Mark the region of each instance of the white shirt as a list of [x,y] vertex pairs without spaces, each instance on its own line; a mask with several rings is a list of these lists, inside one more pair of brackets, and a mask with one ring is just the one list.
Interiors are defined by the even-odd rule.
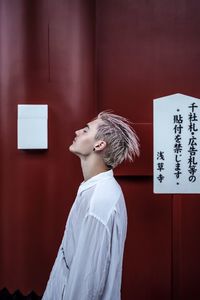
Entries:
[[127,217],[126,208],[122,191],[119,185],[113,176],[113,171],[111,170],[99,174],[82,183],[78,190],[77,196],[71,209],[65,229],[64,235],[44,294],[42,300],[117,300],[121,299],[121,283],[123,254],[127,228]]

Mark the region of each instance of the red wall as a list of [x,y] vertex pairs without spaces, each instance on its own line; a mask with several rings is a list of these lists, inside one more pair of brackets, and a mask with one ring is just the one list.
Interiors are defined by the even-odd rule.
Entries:
[[[122,292],[122,300],[150,300],[199,299],[200,270],[199,265],[200,239],[199,235],[200,223],[200,195],[153,195],[152,187],[152,99],[178,92],[200,98],[199,76],[200,37],[199,33],[200,3],[192,0],[145,1],[113,0],[75,0],[71,1],[51,0],[18,0],[14,1],[0,0],[0,142],[0,241],[0,286],[9,288],[11,292],[18,288],[25,293],[35,290],[38,294],[42,294],[62,236],[67,215],[71,206],[78,186],[82,178],[78,160],[69,153],[67,149],[74,135],[74,131],[102,110],[110,108],[136,122],[135,127],[141,140],[141,157],[132,165],[125,165],[116,170],[117,179],[125,192],[129,219],[128,233],[125,253]],[[17,113],[17,104],[49,104],[49,149],[45,151],[17,151],[16,123]]]
[[141,139],[141,158],[136,161],[135,165],[120,169],[117,173],[124,176],[119,178],[126,193],[129,219],[128,236],[125,255],[123,290],[123,299],[155,299],[200,299],[200,261],[199,256],[200,238],[198,233],[200,229],[200,195],[175,196],[171,195],[153,195],[152,190],[152,100],[159,97],[179,92],[200,98],[200,89],[199,84],[200,70],[199,66],[200,44],[199,32],[200,4],[196,1],[179,0],[155,1],[102,0],[97,2],[96,26],[97,52],[97,94],[98,106],[100,110],[111,106],[118,112],[129,117],[136,123],[136,128]]
[[[0,138],[1,142],[0,171],[0,232],[0,287],[6,286],[12,291],[19,288],[25,293],[34,290],[41,294],[44,288],[60,242],[63,234],[66,218],[74,198],[78,185],[82,179],[78,159],[74,158],[67,150],[74,137],[74,131],[96,114],[94,96],[94,6],[93,1],[82,1],[78,0],[68,1],[32,1],[20,0],[14,1],[0,0],[0,9],[1,32],[0,41],[0,89],[1,93],[0,106]],[[49,149],[45,151],[25,151],[17,150],[17,104],[39,104],[41,103],[48,104],[49,110]]]

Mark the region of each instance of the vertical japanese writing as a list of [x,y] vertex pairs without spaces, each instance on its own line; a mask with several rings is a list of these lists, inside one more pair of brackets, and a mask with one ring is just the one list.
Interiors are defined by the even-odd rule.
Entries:
[[159,173],[158,174],[157,178],[160,183],[162,183],[164,179],[163,170],[164,172],[164,160],[165,162],[164,152],[162,151],[158,151],[157,154],[157,169]]
[[197,115],[195,110],[199,107],[195,104],[197,103],[193,103],[187,107],[190,109],[188,116],[188,119],[189,123],[188,128],[190,135],[188,145],[189,146],[188,153],[189,151],[188,166],[189,178],[188,178],[191,183],[192,181],[192,183],[196,181],[196,177],[195,173],[197,172],[197,151],[198,153],[197,140],[196,134],[198,131],[197,124],[198,120]]
[[174,128],[173,126],[174,136],[174,150],[173,148],[175,155],[175,164],[174,175],[175,175],[177,180],[175,184],[179,185],[179,180],[182,173],[181,168],[181,164],[182,148],[182,139],[183,121],[183,116],[179,113],[180,111],[181,110],[177,109],[177,115],[176,113],[173,117]]

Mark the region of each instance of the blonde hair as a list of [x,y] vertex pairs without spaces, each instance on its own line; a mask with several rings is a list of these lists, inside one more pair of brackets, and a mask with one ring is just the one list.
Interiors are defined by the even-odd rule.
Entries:
[[97,118],[101,119],[104,122],[98,127],[96,137],[97,140],[102,139],[106,142],[107,145],[103,153],[103,158],[105,163],[108,168],[114,168],[125,160],[133,161],[133,160],[137,154],[138,157],[140,153],[139,148],[139,139],[134,130],[131,126],[131,122],[127,119],[121,116],[112,113],[112,111],[103,111],[98,114]]

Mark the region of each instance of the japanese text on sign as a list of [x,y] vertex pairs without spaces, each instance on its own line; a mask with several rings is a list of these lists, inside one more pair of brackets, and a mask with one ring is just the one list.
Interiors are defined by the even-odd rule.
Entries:
[[200,99],[180,94],[172,95],[160,98],[154,100],[154,180],[154,193],[200,193],[200,151],[198,150],[200,143]]

